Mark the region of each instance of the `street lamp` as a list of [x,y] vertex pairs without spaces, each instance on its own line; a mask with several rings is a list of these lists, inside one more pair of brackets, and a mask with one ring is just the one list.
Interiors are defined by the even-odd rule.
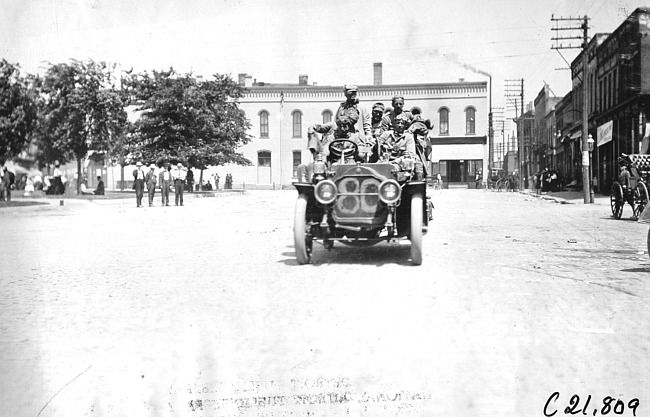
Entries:
[[[592,172],[592,153],[594,149],[594,146],[595,142],[591,134],[589,134],[588,137],[587,144],[588,142],[589,160],[589,179],[590,185],[592,182],[593,175]],[[590,188],[590,203],[594,204],[594,188],[592,185]]]

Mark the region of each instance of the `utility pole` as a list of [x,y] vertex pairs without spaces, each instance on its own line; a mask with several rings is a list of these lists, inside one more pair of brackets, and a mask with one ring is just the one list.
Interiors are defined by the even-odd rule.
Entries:
[[[524,190],[524,179],[528,177],[527,167],[524,155],[523,131],[522,120],[524,112],[524,79],[509,80],[506,80],[505,93],[507,98],[512,101],[513,97],[517,97],[514,100],[515,118],[517,126],[517,140],[518,156],[519,188]],[[519,101],[520,107],[520,111],[517,107],[517,101]]]
[[[588,46],[588,24],[589,18],[585,15],[584,17],[572,18],[573,17],[563,18],[559,18],[551,17],[551,21],[558,22],[567,22],[572,23],[581,22],[580,26],[559,27],[557,23],[553,30],[558,32],[562,30],[582,30],[582,35],[568,36],[561,37],[557,36],[550,39],[557,41],[550,49],[581,49],[582,59],[582,78],[577,76],[581,82],[582,88],[582,174],[582,179],[584,195],[584,204],[589,204],[594,202],[591,187],[590,165],[591,165],[589,148],[588,133],[588,97],[587,78],[588,56],[587,50]],[[582,40],[582,45],[574,45],[570,44],[566,46],[558,42],[564,40]]]

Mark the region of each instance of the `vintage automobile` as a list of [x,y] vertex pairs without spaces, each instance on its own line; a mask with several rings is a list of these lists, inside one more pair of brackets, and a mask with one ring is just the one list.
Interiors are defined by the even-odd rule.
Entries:
[[427,230],[432,207],[426,195],[426,182],[424,176],[417,166],[406,169],[400,164],[383,160],[373,163],[359,161],[359,149],[355,142],[339,138],[329,144],[329,162],[318,156],[314,163],[310,180],[292,183],[299,193],[295,208],[294,234],[296,257],[299,264],[308,264],[311,260],[313,241],[320,241],[329,251],[336,241],[349,245],[373,245],[383,241],[403,240],[408,239],[411,243],[410,257],[414,266],[422,263],[422,239]]

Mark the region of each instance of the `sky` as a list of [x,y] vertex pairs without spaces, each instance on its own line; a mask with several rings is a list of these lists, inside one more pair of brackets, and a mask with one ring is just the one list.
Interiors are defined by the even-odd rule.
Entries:
[[[299,74],[307,74],[310,82],[318,85],[373,84],[373,62],[383,63],[383,84],[455,82],[462,78],[473,81],[492,81],[492,106],[512,113],[512,99],[505,97],[505,84],[524,79],[524,103],[532,102],[546,83],[558,98],[570,91],[571,81],[568,65],[578,54],[578,49],[553,50],[551,38],[557,35],[550,17],[589,17],[589,35],[613,32],[636,8],[649,5],[627,0],[494,0],[487,1],[451,0],[368,1],[338,0],[321,1],[297,0],[0,0],[3,11],[0,17],[0,57],[20,66],[23,73],[43,73],[48,64],[87,59],[117,63],[122,70],[148,71],[172,68],[182,73],[192,73],[209,79],[214,73],[229,74],[236,79],[238,73],[248,73],[256,80],[272,83],[297,83]],[[580,30],[562,32],[561,36],[582,35]],[[579,27],[579,23],[559,22],[561,26]]]

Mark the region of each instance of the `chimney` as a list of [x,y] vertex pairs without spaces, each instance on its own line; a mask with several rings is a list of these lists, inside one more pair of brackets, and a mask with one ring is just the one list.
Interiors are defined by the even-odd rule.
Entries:
[[238,76],[238,82],[240,86],[243,86],[245,84],[245,80],[246,74],[244,73],[239,73]]
[[301,74],[303,75],[299,75],[299,85],[303,86],[304,85],[308,85],[308,75],[307,75]]
[[380,62],[378,63],[373,63],[373,65],[374,85],[382,85],[382,63]]
[[246,74],[245,77],[244,83],[244,87],[252,87],[252,76]]
[[461,83],[465,82],[465,79],[463,78],[459,78],[459,83]]

